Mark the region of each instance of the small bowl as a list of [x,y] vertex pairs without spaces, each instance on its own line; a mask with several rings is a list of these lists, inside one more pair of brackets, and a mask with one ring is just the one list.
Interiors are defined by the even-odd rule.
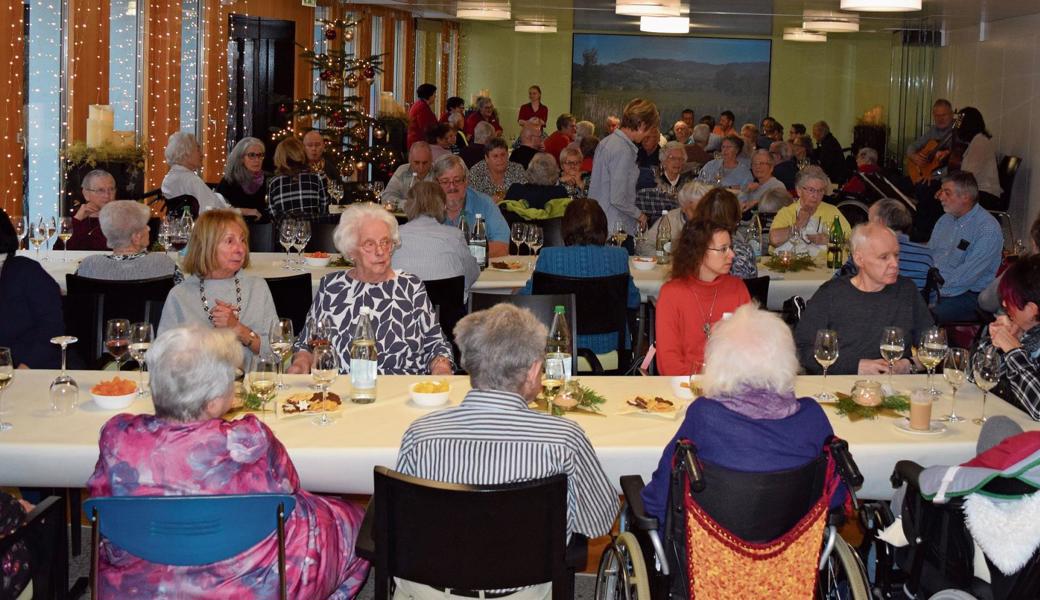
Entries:
[[102,395],[91,393],[94,403],[103,410],[119,410],[128,407],[133,401],[136,395],[136,387],[134,391],[128,394],[115,396],[109,395]]
[[416,406],[423,407],[435,407],[442,406],[448,403],[450,394],[450,384],[448,391],[431,393],[423,393],[415,391],[416,386],[424,382],[418,382],[409,387],[410,396],[412,401]]
[[671,378],[671,387],[676,398],[684,400],[691,400],[695,397],[693,392],[689,386],[690,382],[690,376],[676,376]]
[[646,271],[651,270],[656,266],[656,258],[650,257],[634,257],[632,260],[634,267],[638,270]]
[[320,257],[313,257],[305,254],[304,259],[307,266],[320,268],[327,267],[331,261],[332,256]]

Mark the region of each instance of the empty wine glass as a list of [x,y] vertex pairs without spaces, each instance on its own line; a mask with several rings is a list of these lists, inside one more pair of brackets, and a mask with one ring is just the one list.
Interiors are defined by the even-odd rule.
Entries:
[[974,359],[973,372],[975,383],[983,392],[981,417],[973,419],[974,424],[983,425],[987,420],[985,408],[988,392],[999,383],[1001,368],[1001,358],[998,350],[993,346],[989,346],[975,353]]
[[945,330],[939,327],[931,327],[923,332],[918,349],[918,360],[927,368],[929,392],[934,396],[941,396],[942,392],[933,386],[932,377],[935,369],[945,358],[948,346]]
[[23,217],[14,221],[13,223],[18,241],[19,250],[21,247],[22,243],[27,237],[31,228],[27,217]]
[[[4,391],[13,381],[14,375],[14,367],[10,349],[6,347],[0,347],[0,414],[5,414],[2,403]],[[11,423],[0,420],[0,432],[4,432],[10,430],[13,426]]]
[[293,245],[296,249],[298,254],[298,264],[304,264],[303,252],[312,235],[311,230],[311,225],[310,221],[304,220],[297,221]]
[[532,261],[536,261],[538,253],[544,242],[544,237],[542,228],[535,225],[530,225],[527,227],[526,238],[526,242],[530,249],[533,257]]
[[272,327],[270,334],[270,345],[272,352],[278,357],[278,376],[277,389],[283,389],[286,387],[283,380],[283,369],[285,361],[292,353],[292,347],[294,339],[293,323],[291,319],[285,318],[281,318]]
[[319,426],[326,426],[330,424],[326,409],[328,388],[335,381],[339,374],[339,361],[337,352],[330,345],[316,347],[313,352],[313,360],[311,368],[311,373],[315,383],[320,386],[322,394],[322,410],[320,415],[314,419],[314,423]]
[[51,343],[59,345],[61,349],[61,372],[50,385],[51,412],[55,414],[67,414],[74,410],[77,404],[79,387],[73,378],[66,373],[66,354],[67,346],[79,340],[73,336],[57,336],[50,339]]
[[276,380],[276,375],[280,370],[275,357],[269,354],[262,354],[253,358],[248,380],[250,391],[261,399],[261,418],[266,419],[266,406],[274,396],[277,385]]
[[644,221],[637,221],[636,228],[636,233],[635,240],[637,244],[641,244],[645,241],[647,229],[647,223]]
[[517,249],[517,255],[521,256],[521,245],[525,244],[526,236],[526,224],[518,222],[511,225],[510,234],[510,239]]
[[949,348],[946,354],[943,375],[946,381],[950,386],[952,390],[951,405],[950,413],[942,417],[942,420],[948,422],[959,422],[964,420],[964,418],[956,414],[955,409],[956,395],[958,388],[964,384],[966,379],[966,373],[970,367],[969,362],[969,354],[967,350],[962,348]]
[[279,225],[279,242],[286,253],[286,258],[284,268],[288,270],[292,270],[292,261],[290,251],[295,241],[296,227],[295,221],[291,219],[283,219]]
[[130,342],[129,337],[130,324],[128,320],[124,319],[111,319],[106,322],[105,335],[105,347],[107,352],[116,360],[117,370],[120,370],[123,357],[127,354]]
[[145,366],[146,354],[149,348],[153,338],[153,329],[151,323],[147,322],[139,322],[131,325],[130,330],[130,342],[129,349],[131,357],[138,363],[138,388],[137,395],[142,396],[146,395],[143,383],[143,370]]
[[891,326],[883,328],[880,344],[880,350],[882,358],[888,362],[889,368],[889,384],[892,385],[892,373],[894,369],[894,363],[902,357],[905,349],[905,339],[902,329],[898,327]]
[[[835,363],[839,356],[839,348],[837,332],[833,330],[826,329],[822,329],[817,331],[815,339],[814,350],[814,358],[821,366],[823,370],[824,385],[826,386],[827,371],[829,367]],[[829,392],[825,391],[817,397],[824,401],[832,401],[836,398]]]

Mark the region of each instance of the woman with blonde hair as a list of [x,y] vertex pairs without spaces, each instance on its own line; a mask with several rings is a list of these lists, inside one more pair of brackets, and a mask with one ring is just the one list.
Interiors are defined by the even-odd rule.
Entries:
[[328,217],[329,198],[326,187],[326,181],[322,174],[316,173],[311,170],[308,163],[305,149],[301,141],[294,137],[289,137],[278,144],[275,151],[274,160],[276,175],[268,180],[268,200],[272,219],[292,218],[310,220]]

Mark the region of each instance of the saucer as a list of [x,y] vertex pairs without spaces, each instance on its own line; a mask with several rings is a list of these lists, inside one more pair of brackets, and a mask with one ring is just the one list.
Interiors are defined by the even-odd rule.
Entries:
[[930,420],[930,426],[928,430],[922,430],[912,429],[909,425],[909,418],[902,418],[893,423],[894,427],[903,432],[915,435],[933,436],[942,434],[947,430],[946,426],[941,421],[935,420]]

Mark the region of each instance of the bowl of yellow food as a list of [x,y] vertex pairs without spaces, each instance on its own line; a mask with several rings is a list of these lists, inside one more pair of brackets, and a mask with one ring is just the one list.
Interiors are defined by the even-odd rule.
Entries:
[[450,392],[450,386],[449,382],[445,380],[439,381],[422,381],[411,385],[409,389],[412,402],[417,406],[427,408],[442,406],[448,403]]

